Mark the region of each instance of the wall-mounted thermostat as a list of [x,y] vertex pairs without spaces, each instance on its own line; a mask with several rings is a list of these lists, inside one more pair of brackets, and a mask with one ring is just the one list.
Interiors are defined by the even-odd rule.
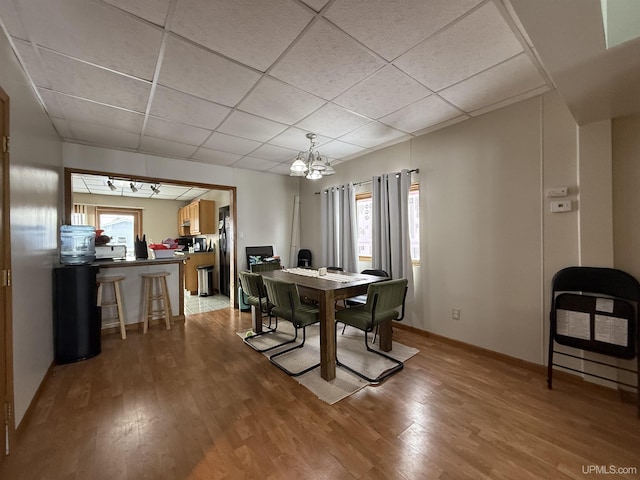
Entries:
[[551,202],[550,207],[551,212],[553,213],[564,212],[568,212],[572,210],[572,208],[571,201],[554,201],[556,202]]
[[551,188],[547,189],[547,196],[550,197],[563,197],[568,195],[568,187],[564,186],[563,187],[559,187]]

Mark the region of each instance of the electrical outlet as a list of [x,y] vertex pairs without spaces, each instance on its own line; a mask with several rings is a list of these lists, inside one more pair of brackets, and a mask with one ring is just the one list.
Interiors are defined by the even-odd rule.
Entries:
[[455,320],[460,320],[461,310],[456,308],[453,308],[452,311],[452,319]]

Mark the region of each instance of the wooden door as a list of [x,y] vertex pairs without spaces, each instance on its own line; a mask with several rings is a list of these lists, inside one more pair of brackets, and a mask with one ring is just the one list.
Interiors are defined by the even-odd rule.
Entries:
[[0,442],[0,463],[9,451],[9,445],[13,438],[15,428],[13,414],[12,344],[11,273],[10,233],[9,216],[9,98],[0,87],[0,399],[2,406],[3,429]]

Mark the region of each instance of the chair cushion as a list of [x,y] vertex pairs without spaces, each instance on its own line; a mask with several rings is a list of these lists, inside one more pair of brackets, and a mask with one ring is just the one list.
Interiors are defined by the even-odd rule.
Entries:
[[387,320],[393,320],[399,317],[399,312],[395,310],[386,311],[376,315],[375,319],[372,323],[372,317],[371,312],[368,312],[365,305],[362,305],[340,310],[336,312],[336,320],[364,331],[371,331],[374,327]]
[[272,311],[272,314],[280,318],[283,318],[294,323],[294,325],[299,328],[308,326],[319,321],[319,309],[311,305],[302,304],[295,309],[295,323],[293,319],[290,308],[286,308],[275,306]]

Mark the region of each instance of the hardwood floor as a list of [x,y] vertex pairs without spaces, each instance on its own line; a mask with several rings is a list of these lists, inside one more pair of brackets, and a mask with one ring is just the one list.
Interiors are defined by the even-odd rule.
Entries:
[[[189,316],[186,325],[176,325],[169,331],[153,325],[147,335],[131,331],[123,342],[117,334],[103,337],[103,352],[95,358],[75,364],[56,366],[16,445],[0,471],[0,479],[354,479],[531,479],[640,478],[640,423],[634,405],[620,402],[617,393],[556,378],[551,392],[540,373],[443,342],[395,328],[394,338],[421,351],[406,363],[404,370],[377,387],[368,387],[330,407],[268,362],[266,357],[244,345],[234,332],[251,326],[250,315],[227,309]],[[627,469],[621,475],[602,475],[611,466]]]

